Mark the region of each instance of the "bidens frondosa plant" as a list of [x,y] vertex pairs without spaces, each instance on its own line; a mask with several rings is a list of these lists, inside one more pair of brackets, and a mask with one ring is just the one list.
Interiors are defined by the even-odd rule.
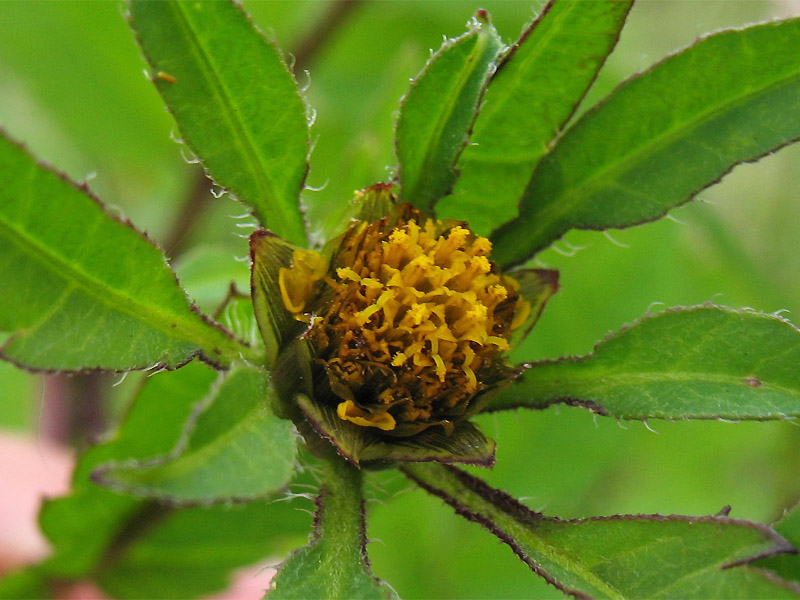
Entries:
[[[466,223],[433,219],[409,204],[397,204],[390,185],[380,183],[355,195],[361,215],[319,253],[290,246],[261,230],[251,236],[254,298],[260,328],[265,338],[284,340],[276,346],[276,377],[284,404],[300,403],[317,432],[331,440],[351,460],[386,458],[462,462],[493,463],[493,446],[466,419],[484,409],[494,393],[516,375],[507,358],[512,342],[529,330],[550,295],[557,290],[557,272],[544,270],[519,270],[515,276],[503,274],[491,258],[492,242],[471,232]],[[391,438],[404,438],[400,451],[393,446]],[[409,438],[425,433],[422,445]],[[466,451],[467,440],[473,444],[473,452]]]
[[[553,437],[577,425],[574,411],[555,428],[542,427],[540,411],[564,403],[613,420],[782,420],[800,417],[800,331],[781,316],[706,304],[646,315],[575,356],[539,359],[587,324],[604,323],[639,280],[611,285],[591,254],[584,267],[541,253],[570,231],[619,229],[659,219],[744,161],[752,161],[800,138],[800,18],[715,33],[629,79],[592,108],[582,104],[626,22],[632,0],[550,0],[514,43],[504,44],[519,28],[498,33],[484,9],[430,57],[400,102],[393,131],[370,126],[369,137],[395,149],[390,178],[379,184],[388,160],[381,152],[360,154],[361,138],[341,135],[359,119],[325,129],[333,111],[323,111],[316,134],[337,152],[315,149],[317,165],[332,160],[330,188],[312,193],[304,188],[311,145],[308,106],[283,55],[234,1],[129,0],[130,20],[152,76],[189,149],[217,186],[248,207],[237,228],[250,227],[250,295],[229,283],[248,277],[240,262],[223,268],[216,286],[194,282],[174,243],[167,253],[77,185],[37,161],[24,147],[0,133],[0,356],[26,369],[72,373],[146,371],[116,432],[80,458],[70,495],[45,503],[40,522],[53,547],[53,556],[0,582],[0,599],[65,595],[64,584],[91,578],[111,598],[171,598],[209,595],[223,585],[230,570],[287,552],[286,540],[303,545],[310,523],[288,502],[315,500],[312,538],[280,564],[269,599],[394,597],[372,574],[366,544],[372,534],[387,541],[375,570],[415,596],[550,597],[541,580],[508,577],[478,546],[456,548],[457,529],[438,528],[441,512],[385,510],[389,528],[368,534],[365,486],[387,502],[393,491],[421,488],[500,539],[543,581],[577,598],[796,598],[800,592],[800,559],[786,556],[800,544],[800,509],[773,527],[729,517],[713,494],[708,516],[617,515],[566,520],[543,515],[486,483],[460,465],[493,466],[496,446],[479,428],[491,422],[500,443],[519,433],[526,447],[499,446],[517,489],[573,516],[624,499],[625,507],[651,506],[626,494],[640,484],[638,446],[625,461],[602,462],[631,440],[586,459],[595,440]],[[351,51],[386,44],[370,19],[387,5],[375,2],[348,31],[349,59],[377,60],[371,53]],[[332,8],[295,54],[302,65],[359,2],[330,2]],[[560,283],[551,258],[570,279],[556,298],[569,313],[548,323],[550,334],[522,342]],[[772,494],[758,494],[763,515],[778,515],[797,494],[796,473],[784,473]],[[758,482],[778,468],[749,456],[729,459]],[[367,107],[364,88],[391,89],[363,74],[365,86],[348,95],[348,115]],[[482,414],[529,408],[506,436],[511,419],[487,420]],[[183,217],[197,218],[191,201],[166,240],[186,238]],[[782,456],[796,456],[796,431],[783,435]],[[271,15],[278,2],[250,3]],[[235,254],[242,257],[244,242],[230,235]],[[575,451],[556,457],[554,440]],[[369,166],[348,161],[353,147]],[[693,503],[706,491],[686,485]],[[344,88],[333,69],[323,79]],[[385,77],[403,70],[387,62]]]

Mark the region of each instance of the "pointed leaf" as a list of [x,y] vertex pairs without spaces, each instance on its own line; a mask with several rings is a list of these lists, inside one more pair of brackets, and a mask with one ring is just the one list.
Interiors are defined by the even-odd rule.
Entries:
[[53,545],[53,555],[35,568],[52,583],[67,580],[95,579],[110,598],[188,598],[226,588],[232,570],[252,563],[268,555],[286,551],[304,535],[309,525],[306,515],[283,503],[251,502],[244,506],[183,509],[177,510],[135,497],[112,492],[91,482],[90,475],[99,464],[113,460],[146,459],[169,452],[181,435],[186,420],[212,386],[217,374],[202,363],[193,363],[177,371],[160,373],[148,378],[119,431],[108,442],[92,448],[81,457],[74,473],[73,492],[68,496],[47,501],[40,516],[41,526]]
[[650,316],[606,338],[587,356],[533,364],[510,386],[498,393],[488,410],[492,411],[517,407],[544,408],[558,402],[584,406],[599,414],[624,419],[743,419],[764,420],[800,417],[800,330],[777,316],[712,306],[674,309]]
[[48,571],[64,577],[80,577],[92,571],[128,521],[149,504],[141,499],[112,492],[93,483],[90,478],[92,471],[100,464],[113,460],[148,459],[169,452],[181,436],[185,422],[190,416],[195,405],[207,394],[218,375],[202,363],[192,363],[177,371],[159,373],[147,379],[119,429],[109,440],[84,452],[78,461],[73,474],[72,491],[69,495],[46,501],[39,516],[41,528],[52,544],[54,551],[48,562]]
[[503,492],[489,487],[483,481],[455,468],[437,464],[419,465],[408,464],[402,469],[425,490],[441,498],[459,514],[483,526],[508,545],[536,573],[566,593],[579,598],[753,598],[757,597],[796,598],[796,591],[785,583],[753,569],[738,567],[763,556],[795,551],[793,547],[766,526],[720,516],[699,517],[644,515],[601,517],[568,521],[546,517],[530,510]]
[[268,596],[269,600],[294,599],[372,599],[395,598],[396,596],[386,584],[375,578],[371,571],[365,548],[366,538],[364,518],[362,472],[338,456],[334,456],[325,464],[325,477],[322,491],[317,501],[314,537],[310,544],[294,552],[281,566],[273,581]]
[[488,438],[473,424],[467,421],[459,422],[450,435],[446,435],[440,426],[430,427],[418,434],[406,438],[383,436],[375,433],[369,428],[359,426],[339,418],[334,408],[314,402],[304,395],[298,395],[298,404],[317,433],[330,441],[342,456],[356,465],[374,466],[396,461],[459,463],[487,467],[494,466],[496,445],[494,441]]
[[273,391],[265,373],[255,368],[239,367],[226,375],[208,397],[196,407],[177,446],[167,455],[143,461],[103,464],[93,474],[93,479],[106,486],[138,495],[162,499],[174,503],[237,501],[267,496],[279,490],[288,484],[295,469],[296,439],[291,422],[277,417],[271,409]]
[[253,233],[250,238],[251,272],[251,288],[252,300],[261,336],[264,342],[268,364],[274,364],[282,347],[302,330],[302,326],[284,306],[279,281],[280,269],[290,267],[296,247],[284,241],[265,230],[260,230]]
[[145,236],[108,213],[102,205],[86,191],[59,174],[39,164],[22,148],[0,135],[0,330],[12,333],[0,352],[3,357],[29,368],[56,370],[102,369],[117,370],[146,368],[157,363],[175,369],[203,351],[209,361],[226,364],[244,352],[252,357],[251,350],[197,314],[180,288],[162,253]]
[[603,0],[588,2],[569,0],[551,0],[501,62],[486,91],[483,104],[475,122],[469,145],[464,150],[458,162],[460,174],[452,196],[443,200],[440,211],[450,207],[453,214],[469,222],[472,229],[483,235],[517,215],[517,206],[534,169],[554,138],[572,115],[615,45],[633,0]]
[[502,227],[495,235],[495,260],[504,267],[523,262],[571,228],[596,229],[619,228],[657,219],[717,181],[736,164],[756,159],[800,137],[800,53],[796,52],[800,29],[800,18],[714,34],[627,81],[576,123],[540,163],[522,199],[519,218]]
[[450,191],[457,176],[454,166],[467,141],[470,127],[474,119],[485,85],[493,70],[493,62],[501,47],[501,43],[485,12],[479,11],[470,31],[458,38],[447,41],[431,58],[423,70],[415,79],[401,103],[396,135],[396,147],[399,163],[400,201],[412,203],[429,214],[436,202]]
[[307,172],[308,132],[304,105],[293,77],[287,68],[277,47],[260,33],[240,7],[235,2],[197,2],[133,0],[130,4],[131,23],[154,75],[153,80],[173,115],[188,146],[201,160],[213,180],[251,207],[260,222],[278,235],[297,244],[305,244],[306,236],[299,204],[299,196]]

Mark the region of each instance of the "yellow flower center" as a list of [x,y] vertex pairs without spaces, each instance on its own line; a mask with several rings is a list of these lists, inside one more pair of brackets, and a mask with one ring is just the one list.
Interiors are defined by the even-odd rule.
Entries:
[[[308,335],[326,371],[332,392],[340,399],[336,410],[340,418],[362,426],[373,427],[398,435],[410,435],[433,424],[444,425],[446,432],[467,411],[470,399],[485,388],[480,373],[489,369],[500,352],[509,350],[508,335],[526,320],[531,307],[518,296],[516,281],[500,274],[488,258],[492,243],[461,226],[427,220],[420,224],[414,217],[391,227],[387,218],[371,224],[358,222],[345,234],[328,267],[325,290],[319,293],[321,300],[310,303],[312,312],[316,312]],[[306,254],[296,255],[293,270],[281,270],[281,287],[286,308],[297,314],[305,305],[313,277],[319,270]]]

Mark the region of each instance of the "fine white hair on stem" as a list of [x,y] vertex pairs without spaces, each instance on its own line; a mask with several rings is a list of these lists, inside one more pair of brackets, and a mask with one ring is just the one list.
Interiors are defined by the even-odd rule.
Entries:
[[643,419],[642,422],[647,429],[653,433],[657,434],[661,434],[660,433],[650,426],[650,425],[647,419]]
[[577,251],[573,248],[561,248],[558,244],[564,242],[555,242],[550,246],[555,252],[563,256],[568,257],[572,257],[576,255]]
[[667,213],[664,218],[676,223],[680,225],[687,225],[687,223],[686,222],[679,219],[672,214],[671,213]]
[[313,108],[309,108],[306,115],[307,121],[307,126],[310,128],[315,124],[317,116],[317,109]]
[[186,146],[181,146],[179,150],[184,161],[188,164],[199,164],[200,162],[199,158],[186,148]]
[[124,371],[126,372],[122,372],[120,377],[118,378],[116,382],[112,384],[112,387],[116,387],[120,385],[124,382],[127,377],[129,373],[129,371]]
[[308,184],[305,185],[303,189],[314,192],[318,192],[323,190],[326,189],[330,181],[329,177],[322,185],[318,186],[312,186]]
[[629,245],[624,243],[617,240],[612,236],[608,230],[603,230],[603,233],[606,238],[615,245],[616,245],[622,248],[630,248],[630,246]]
[[311,77],[310,73],[308,69],[303,69],[302,73],[305,78],[304,82],[298,86],[301,93],[307,92],[310,87],[311,83]]
[[175,129],[171,129],[169,135],[169,139],[178,144],[184,144],[184,142],[183,138],[179,136]]

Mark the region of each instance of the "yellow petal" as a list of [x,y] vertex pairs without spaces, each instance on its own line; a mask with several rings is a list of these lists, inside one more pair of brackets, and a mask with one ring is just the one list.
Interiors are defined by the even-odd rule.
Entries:
[[372,414],[362,410],[352,400],[347,400],[337,405],[337,413],[340,418],[352,422],[357,425],[378,428],[384,431],[390,431],[395,428],[396,422],[393,416],[387,412],[376,414]]

